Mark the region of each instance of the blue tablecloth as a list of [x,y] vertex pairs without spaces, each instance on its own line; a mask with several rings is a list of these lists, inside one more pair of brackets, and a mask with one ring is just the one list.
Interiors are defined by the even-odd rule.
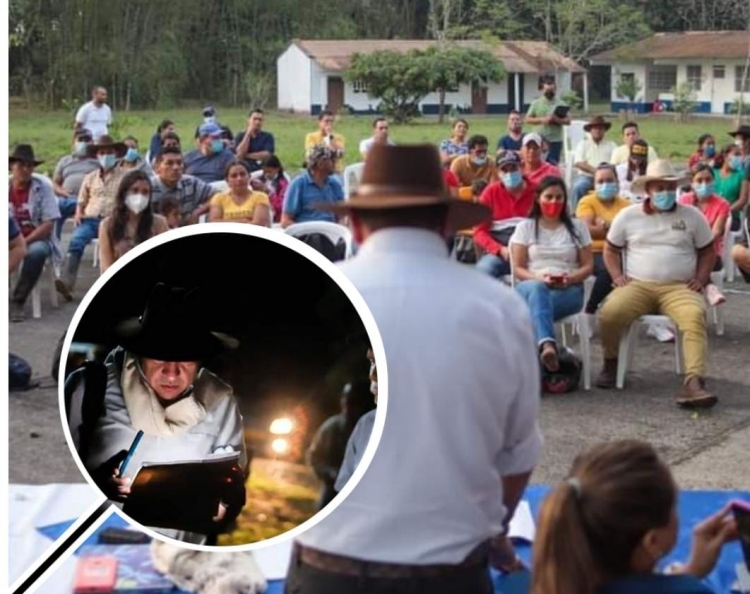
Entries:
[[[734,499],[750,501],[750,491],[681,491],[678,500],[678,514],[680,526],[677,544],[671,554],[663,560],[664,565],[676,561],[685,561],[689,557],[692,529],[697,523],[716,512],[728,502]],[[739,543],[732,543],[724,547],[718,564],[713,573],[707,578],[706,583],[718,593],[729,594],[736,579],[735,566],[744,560]],[[492,576],[496,594],[520,594],[526,591],[529,575],[506,576],[493,571]],[[540,504],[550,487],[544,486],[532,486],[527,489],[524,497],[530,504],[534,517],[537,516]],[[97,544],[98,532],[108,527],[123,527],[127,525],[117,514],[112,514],[87,540],[85,544]],[[40,527],[38,531],[55,541],[73,522],[66,522],[50,526]],[[531,546],[520,542],[516,548],[519,555],[529,567],[531,560]],[[283,594],[283,581],[271,581],[266,594]]]

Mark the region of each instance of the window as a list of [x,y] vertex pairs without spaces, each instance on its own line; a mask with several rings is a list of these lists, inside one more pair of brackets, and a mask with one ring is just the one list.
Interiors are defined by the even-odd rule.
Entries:
[[695,91],[701,91],[702,75],[702,69],[700,65],[687,65],[687,81],[691,88]]
[[745,67],[739,65],[735,67],[735,92],[739,92],[750,93],[750,71],[745,79],[744,90],[742,87],[742,83],[745,72]]
[[647,85],[650,93],[658,94],[659,93],[672,93],[676,86],[676,67],[669,67],[667,68],[653,68],[648,71]]
[[367,93],[367,88],[366,84],[362,81],[358,80],[354,80],[352,84],[354,93]]
[[725,66],[723,65],[714,65],[713,68],[713,78],[716,79],[724,79],[725,77]]

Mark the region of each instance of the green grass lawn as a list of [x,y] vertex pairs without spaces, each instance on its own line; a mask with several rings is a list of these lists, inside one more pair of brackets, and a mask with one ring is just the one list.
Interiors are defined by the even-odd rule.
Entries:
[[[660,156],[675,160],[675,165],[682,165],[694,150],[697,137],[705,132],[715,134],[719,147],[732,140],[726,133],[734,127],[731,119],[694,117],[691,121],[684,123],[675,122],[673,114],[656,116],[639,116],[638,121],[643,135],[656,149]],[[31,143],[39,157],[45,161],[39,171],[51,173],[57,160],[70,151],[73,116],[65,112],[43,112],[12,109],[10,115],[9,146],[22,142]],[[175,121],[185,151],[194,147],[193,133],[201,120],[200,110],[192,108],[160,111],[115,112],[112,132],[117,139],[131,134],[140,140],[143,153],[147,150],[149,141],[160,121],[166,117]],[[277,153],[285,167],[294,173],[300,166],[304,156],[303,144],[305,134],[316,129],[316,119],[310,116],[267,113],[265,129],[275,134]],[[391,135],[397,143],[433,142],[438,143],[449,135],[450,123],[438,124],[436,117],[424,117],[409,125],[391,127]],[[358,143],[370,135],[372,118],[368,116],[340,116],[335,129],[346,137],[347,163],[359,161]],[[486,135],[493,145],[505,129],[505,116],[468,116],[470,132]],[[235,134],[246,126],[246,110],[219,108],[219,116],[222,124],[229,126]],[[612,119],[614,124],[609,136],[619,143],[621,125],[625,120],[621,117]]]

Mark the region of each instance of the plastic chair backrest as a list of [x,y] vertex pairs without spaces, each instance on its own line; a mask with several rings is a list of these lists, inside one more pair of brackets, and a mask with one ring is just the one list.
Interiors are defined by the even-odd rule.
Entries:
[[336,223],[324,221],[310,221],[308,222],[295,223],[283,229],[286,233],[294,237],[301,237],[315,234],[319,234],[325,236],[335,245],[341,240],[345,241],[346,248],[345,255],[345,259],[352,257],[352,244],[353,240],[351,232],[346,226]]
[[347,201],[356,189],[361,179],[364,166],[364,162],[359,162],[350,165],[345,168],[343,174],[344,188],[344,196]]
[[221,181],[217,181],[210,183],[210,187],[212,188],[214,192],[223,192],[227,190],[228,189],[228,185],[226,181],[224,180],[219,180]]
[[585,137],[586,133],[583,127],[587,122],[583,120],[573,120],[569,126],[564,127],[565,133],[565,147],[566,153],[572,154],[575,150],[577,146]]

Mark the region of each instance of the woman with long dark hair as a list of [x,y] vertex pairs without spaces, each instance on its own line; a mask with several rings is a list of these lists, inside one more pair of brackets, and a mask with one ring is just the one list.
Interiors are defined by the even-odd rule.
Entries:
[[655,573],[658,562],[674,548],[678,535],[677,490],[670,470],[648,443],[626,440],[595,446],[576,458],[570,476],[552,490],[541,506],[534,546],[531,594],[709,594],[714,591],[699,581],[713,571],[724,544],[737,538],[737,528],[728,507],[694,527],[691,556],[688,564],[676,566],[668,575]]
[[549,372],[556,372],[559,367],[553,322],[582,311],[584,295],[583,283],[593,272],[592,240],[587,225],[583,221],[571,218],[567,206],[567,191],[564,181],[557,177],[547,177],[542,180],[535,192],[535,199],[529,218],[519,223],[510,241],[512,266],[516,289],[524,298],[529,306],[541,363]]
[[741,214],[746,206],[748,198],[747,194],[743,195],[742,188],[744,179],[742,149],[735,144],[726,145],[721,153],[722,165],[714,168],[715,174],[715,192],[731,204],[731,231],[738,231],[741,227]]
[[148,239],[169,229],[165,217],[152,213],[151,202],[152,187],[149,176],[141,170],[134,170],[123,177],[118,189],[112,214],[103,220],[99,229],[99,237],[100,265],[102,273],[129,250]]
[[228,186],[227,190],[214,195],[211,200],[210,205],[209,221],[214,222],[226,221],[248,223],[263,226],[268,226],[270,221],[270,203],[267,193],[254,190],[250,187],[250,174],[249,167],[244,160],[236,158],[226,167],[225,178]]

